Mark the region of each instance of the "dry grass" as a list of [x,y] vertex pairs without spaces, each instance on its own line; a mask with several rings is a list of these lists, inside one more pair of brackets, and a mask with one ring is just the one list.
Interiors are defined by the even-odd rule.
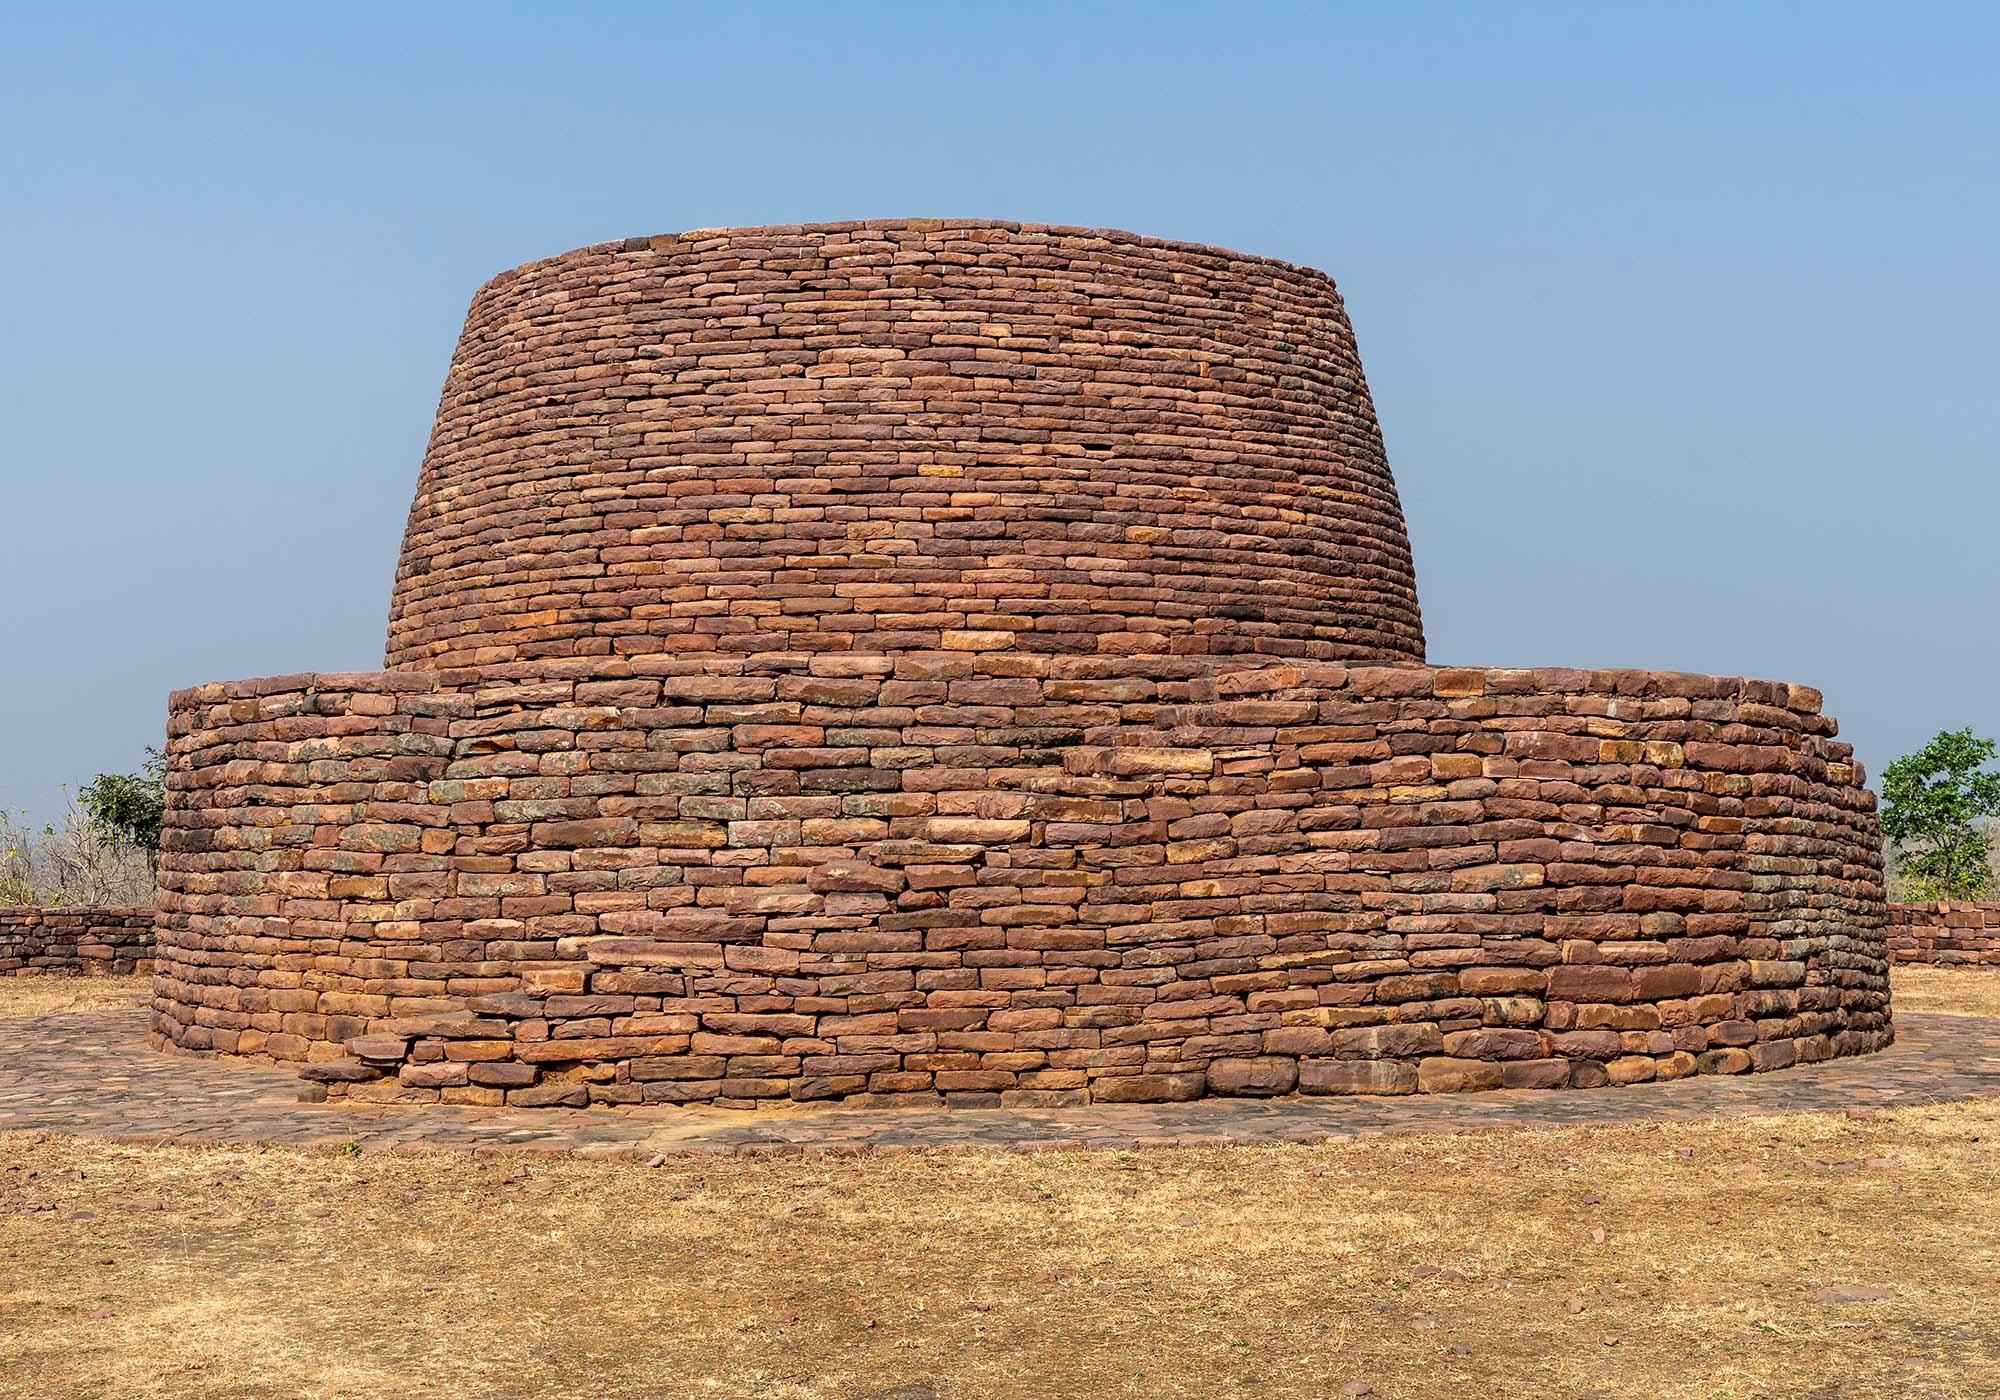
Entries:
[[0,978],[0,1019],[127,1006],[144,1006],[150,998],[150,976],[6,976]]
[[1897,965],[1892,972],[1892,1003],[1897,1010],[2000,1017],[2000,967],[1937,967],[1922,965]]
[[2000,1393],[1994,1278],[2000,1278],[2000,1105],[1910,1109],[1866,1122],[1831,1116],[1458,1137],[1374,1138],[1316,1148],[672,1161],[663,1166],[112,1146],[61,1139],[0,1138],[0,1394],[39,1397],[735,1397],[1330,1396],[1361,1382],[1385,1400],[1474,1396],[1967,1397]]
[[[1024,1400],[1028,1397],[1339,1397],[1364,1384],[1378,1400],[1663,1396],[1678,1400],[1971,1399],[1999,1394],[2000,1101],[1853,1118],[1825,1115],[1450,1137],[1368,1138],[1326,1147],[756,1160],[673,1159],[662,1165],[129,1146],[0,1134],[0,1396],[115,1400],[612,1397],[790,1400]],[[1967,973],[1898,969],[1898,998],[1986,997]]]

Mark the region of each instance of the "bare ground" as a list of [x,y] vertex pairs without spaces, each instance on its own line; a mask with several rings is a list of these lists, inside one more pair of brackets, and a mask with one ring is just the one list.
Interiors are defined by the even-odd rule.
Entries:
[[143,1006],[150,998],[150,976],[0,976],[0,1018],[23,1017],[82,1010],[99,1010],[122,1006]]
[[667,1161],[662,1165],[115,1145],[0,1134],[0,1396],[277,1400],[328,1397],[712,1397],[716,1400],[1011,1400],[1034,1397],[1379,1397],[1671,1397],[1675,1400],[1850,1400],[2000,1394],[1999,1101],[1854,1117],[1819,1115],[1541,1132],[1368,1138],[1318,1147]]
[[1937,967],[1921,965],[1898,965],[1892,971],[1892,1003],[1897,1010],[2000,1017],[2000,967]]

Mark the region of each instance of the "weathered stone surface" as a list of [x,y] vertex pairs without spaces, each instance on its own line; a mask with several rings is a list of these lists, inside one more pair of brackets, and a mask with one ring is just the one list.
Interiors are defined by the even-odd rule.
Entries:
[[0,906],[0,975],[124,975],[151,970],[154,910],[119,906]]
[[371,1080],[379,1076],[380,1069],[352,1058],[337,1058],[310,1062],[301,1067],[299,1074],[302,1079],[332,1084]]
[[[1597,763],[1427,803],[1421,829],[1395,787],[1345,783],[1346,755],[1322,724],[1246,732],[1207,706],[1207,663],[1138,656],[1115,663],[1135,699],[1056,702],[1050,692],[1109,663],[1023,656],[969,715],[889,672],[840,678],[871,752],[895,752],[899,767],[878,769],[808,747],[734,748],[743,725],[773,699],[810,661],[772,659],[773,685],[663,711],[612,707],[603,725],[573,728],[577,689],[626,667],[577,662],[594,681],[512,669],[511,747],[444,678],[390,673],[206,688],[174,697],[160,940],[160,1034],[185,1046],[298,1060],[350,1055],[384,1073],[407,1060],[494,1063],[595,1067],[559,1098],[613,1103],[625,1083],[673,1084],[676,1101],[763,1095],[771,1083],[812,1080],[812,1094],[1133,1094],[1128,1064],[1218,1093],[1269,1093],[1285,1076],[1261,1060],[1438,1061],[1415,1088],[1568,1086],[1709,1072],[1762,1068],[1877,1047],[1889,1036],[1876,885],[1799,870],[1753,889],[1763,850],[1808,813],[1851,872],[1876,858],[1866,789],[1785,775],[1783,805],[1740,792],[1692,758],[1681,768]],[[1633,673],[1485,673],[1478,715],[1441,714],[1423,670],[1287,665],[1267,695],[1471,754],[1596,723],[1638,679]],[[1068,749],[1041,747],[1041,718],[1086,702],[1101,754],[1205,754],[1215,766],[1146,758],[1151,774],[1074,771]],[[1625,815],[1630,835],[1676,846],[1641,886],[1622,888],[1634,857],[1574,841],[1566,814],[1595,795]],[[1543,884],[1454,892],[1448,873],[1501,848],[1545,855]],[[371,817],[422,813],[418,850],[379,854],[342,841],[364,805]],[[1823,715],[1792,714],[1801,731],[1771,728],[1772,754],[1841,755]],[[1703,681],[1706,723],[1744,723],[1760,682]],[[1316,1091],[1407,1088],[1409,1076],[1321,1070]],[[1306,856],[1314,832],[1378,833],[1334,864]],[[1657,720],[1620,720],[1630,734],[1684,734],[1690,721],[1668,706]],[[805,762],[889,779],[811,787]],[[537,846],[534,827],[622,844]],[[1693,785],[1709,825],[1672,825]],[[977,720],[977,767],[969,767],[961,719]],[[1397,889],[1447,876],[1407,909]],[[484,1071],[470,1085],[543,1091]],[[221,881],[240,890],[224,905],[201,892]]]
[[1481,1029],[1452,1033],[1443,1037],[1443,1047],[1450,1056],[1490,1060],[1521,1060],[1538,1058],[1544,1054],[1543,1037],[1533,1030]]
[[448,1062],[432,1062],[419,1064],[404,1064],[399,1068],[398,1077],[401,1083],[415,1088],[442,1088],[466,1085],[470,1082],[468,1068],[465,1064]]
[[372,1034],[352,1038],[346,1042],[346,1048],[353,1057],[369,1062],[399,1062],[405,1057],[408,1047],[408,1040],[401,1035],[381,1034]]
[[1331,1034],[1335,1054],[1343,1058],[1410,1058],[1439,1053],[1444,1049],[1444,1040],[1438,1025],[1426,1022],[1411,1024],[1394,1024],[1337,1030]]
[[1480,1060],[1440,1056],[1421,1059],[1417,1065],[1417,1079],[1419,1090],[1429,1093],[1503,1088],[1504,1076],[1500,1064]]
[[1308,1094],[1408,1094],[1418,1091],[1418,1078],[1416,1065],[1400,1061],[1343,1061],[1317,1059],[1301,1061],[1299,1072],[1299,1089]]
[[1239,1059],[1220,1059],[1208,1063],[1206,1074],[1208,1091],[1220,1094],[1252,1096],[1282,1095],[1291,1092],[1298,1082],[1299,1066],[1294,1058],[1279,1056],[1259,1056]]
[[1887,953],[1891,961],[1925,963],[1950,966],[1980,966],[2000,968],[2000,901],[1974,902],[1950,901],[1888,905]]
[[1237,255],[1091,231],[920,222],[715,232],[591,248],[505,274],[480,293],[452,368],[397,576],[387,671],[208,684],[172,696],[153,1028],[179,1047],[304,1063],[330,1093],[530,1106],[923,1097],[964,1106],[1173,1100],[1202,1095],[1573,1087],[1771,1068],[1879,1048],[1890,1039],[1878,833],[1871,794],[1815,691],[1771,682],[1624,670],[1426,667],[1401,518],[1339,298],[1321,275]]
[[[587,247],[501,274],[479,290],[455,356],[404,540],[391,607],[388,666],[439,671],[554,658],[940,651],[963,656],[1169,653],[1421,660],[1423,644],[1408,542],[1344,305],[1324,274],[1257,257],[1103,230],[925,220],[701,232]],[[533,431],[493,433],[488,424],[532,419]]]
[[1198,1071],[1161,1074],[1144,1074],[1102,1077],[1091,1082],[1090,1088],[1093,1101],[1113,1103],[1179,1102],[1201,1098],[1205,1088],[1205,1075]]

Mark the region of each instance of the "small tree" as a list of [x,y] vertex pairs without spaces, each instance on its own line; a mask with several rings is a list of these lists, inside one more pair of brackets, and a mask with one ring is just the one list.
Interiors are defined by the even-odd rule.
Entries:
[[[19,824],[14,813],[0,810],[0,906],[38,905],[44,902],[35,879],[36,833]],[[44,828],[44,836],[53,835],[52,825]]]
[[108,840],[78,802],[73,799],[60,822],[46,822],[38,829],[21,824],[15,814],[0,811],[0,905],[144,905],[154,900],[155,874],[137,847]]
[[1882,831],[1897,854],[1906,894],[1922,899],[1976,899],[1992,890],[1996,879],[1991,861],[1992,839],[1985,823],[2000,814],[2000,773],[1985,771],[1999,747],[1994,740],[1977,738],[1967,729],[1941,732],[1920,751],[1892,762],[1883,773]]
[[163,822],[165,762],[162,751],[149,747],[147,760],[138,774],[99,774],[77,797],[93,828],[113,847],[142,853],[150,870],[156,870]]

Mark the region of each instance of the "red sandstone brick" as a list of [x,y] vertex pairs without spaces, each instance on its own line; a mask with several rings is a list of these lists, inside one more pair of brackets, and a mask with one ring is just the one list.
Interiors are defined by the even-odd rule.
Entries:
[[[401,1091],[528,1104],[946,1093],[958,1102],[1270,1091],[1294,1062],[1309,1093],[1602,1083],[1617,1076],[1761,1068],[1879,1045],[1888,1035],[1873,800],[1803,688],[1641,672],[1424,668],[1402,532],[1339,306],[1317,274],[1134,239],[1009,229],[956,253],[971,225],[797,234],[839,262],[758,269],[769,234],[588,250],[500,278],[474,306],[399,571],[390,660],[432,674],[280,678],[180,692],[169,715],[172,795],[159,924],[162,1034],[186,1046],[342,1061],[340,1042],[475,1008],[485,1029],[420,1038],[409,1067],[468,1079]],[[1126,409],[1073,421],[1079,392],[939,342],[864,361],[920,364],[861,438],[837,439],[856,375],[808,374],[798,387],[830,412],[759,404],[755,439],[729,435],[742,403],[722,388],[657,411],[605,393],[658,359],[634,353],[699,331],[660,270],[714,257],[793,310],[708,357],[705,384],[759,384],[836,291],[845,317],[815,363],[855,364],[871,323],[846,314],[890,284],[842,283],[871,261],[925,272],[896,296],[1009,300],[1031,318],[1071,295],[1132,323],[1180,318],[1189,284],[1240,300],[1223,333],[1324,390],[1290,400],[1244,381],[1240,396],[1288,427],[1279,449],[1209,407],[1215,380],[1104,342],[1076,364]],[[1118,475],[1156,448],[1190,464],[1185,492],[1120,496]],[[1273,294],[1326,310],[1312,337],[1281,350],[1254,309]],[[531,385],[534,365],[564,359],[573,316],[598,316],[588,377]],[[904,465],[921,486],[865,474],[894,441],[945,444]],[[529,334],[507,308],[544,292],[554,311]],[[532,412],[546,432],[496,436],[482,422]],[[1050,317],[1036,344],[1089,335],[1088,323]],[[542,493],[461,490],[493,473]],[[956,514],[935,518],[921,502],[948,481]],[[1019,256],[1048,260],[1032,285],[1013,276]],[[534,1082],[539,1063],[580,1081]],[[1771,856],[1811,840],[1812,861]]]
[[1187,1101],[1200,1097],[1205,1088],[1204,1075],[1198,1071],[1156,1074],[1108,1075],[1090,1079],[1089,1084],[1092,1101],[1102,1103],[1134,1103]]
[[1504,1074],[1500,1065],[1480,1060],[1445,1057],[1429,1057],[1419,1061],[1416,1068],[1418,1091],[1427,1093],[1493,1089],[1504,1087]]
[[1424,1023],[1356,1027],[1331,1031],[1331,1036],[1335,1052],[1340,1058],[1388,1058],[1405,1059],[1441,1052],[1445,1043],[1437,1025]]
[[1211,1061],[1207,1068],[1207,1090],[1222,1094],[1258,1096],[1280,1095],[1291,1092],[1298,1082],[1298,1065],[1295,1059],[1282,1056],[1258,1056],[1246,1058],[1224,1058]]

